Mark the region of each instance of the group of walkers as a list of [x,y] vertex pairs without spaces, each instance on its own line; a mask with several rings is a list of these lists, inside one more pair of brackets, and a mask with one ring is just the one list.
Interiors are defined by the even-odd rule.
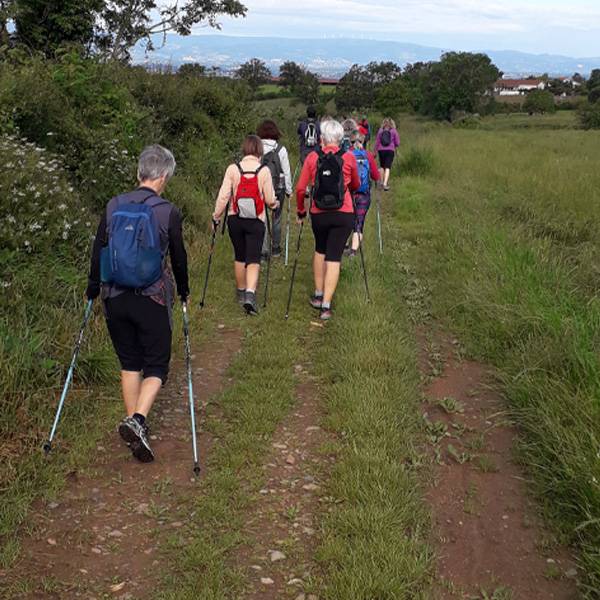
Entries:
[[[143,151],[138,164],[138,189],[114,198],[108,204],[99,225],[93,248],[86,296],[90,302],[101,295],[108,330],[121,366],[121,382],[126,415],[117,430],[138,461],[151,462],[155,458],[149,442],[148,415],[162,385],[167,381],[171,356],[172,310],[176,293],[186,308],[189,295],[188,264],[182,233],[182,217],[179,209],[161,196],[175,170],[175,160],[170,150],[154,144]],[[389,189],[390,168],[400,141],[394,122],[386,118],[376,136],[374,151],[379,156],[379,169],[374,155],[367,149],[372,133],[367,118],[338,121],[327,117],[319,121],[314,109],[310,108],[298,128],[301,168],[295,191],[297,224],[302,228],[309,213],[315,242],[313,261],[314,289],[308,301],[324,322],[332,318],[332,303],[339,279],[343,255],[354,257],[361,247],[365,221],[371,202],[371,183],[383,180],[384,190]],[[257,290],[262,259],[281,255],[282,221],[285,204],[291,200],[294,186],[288,151],[281,143],[282,134],[275,121],[267,120],[243,140],[241,160],[228,166],[216,200],[212,219],[214,236],[225,218],[233,247],[236,299],[249,315],[258,315]]]

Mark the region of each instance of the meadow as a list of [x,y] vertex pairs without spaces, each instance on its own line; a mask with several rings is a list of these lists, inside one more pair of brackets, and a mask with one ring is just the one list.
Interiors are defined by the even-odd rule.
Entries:
[[486,118],[476,130],[461,130],[427,125],[409,118],[403,119],[407,142],[394,209],[394,222],[401,237],[409,243],[405,259],[414,264],[429,290],[426,313],[433,315],[464,340],[471,355],[496,366],[498,383],[521,434],[518,458],[532,479],[532,487],[547,516],[567,541],[581,548],[581,564],[586,573],[586,593],[595,598],[600,585],[600,365],[599,361],[600,309],[598,298],[599,220],[600,150],[598,134],[569,128],[570,114],[541,117],[521,115]]

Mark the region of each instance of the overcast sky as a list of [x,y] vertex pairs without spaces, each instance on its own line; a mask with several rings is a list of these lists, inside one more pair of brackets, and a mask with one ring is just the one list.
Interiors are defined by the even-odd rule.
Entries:
[[372,0],[242,0],[249,10],[247,18],[238,20],[222,19],[224,35],[269,35],[293,37],[358,36],[408,42],[459,50],[508,49],[539,53],[556,53],[581,57],[600,56],[600,0]]

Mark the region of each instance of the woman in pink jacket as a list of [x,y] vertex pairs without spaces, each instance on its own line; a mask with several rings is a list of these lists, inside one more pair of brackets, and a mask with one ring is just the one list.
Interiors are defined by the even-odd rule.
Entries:
[[392,165],[394,160],[396,151],[400,144],[400,137],[396,128],[395,122],[390,118],[385,118],[378,132],[375,145],[374,150],[379,156],[379,162],[382,173],[383,187],[384,191],[389,191],[389,182]]

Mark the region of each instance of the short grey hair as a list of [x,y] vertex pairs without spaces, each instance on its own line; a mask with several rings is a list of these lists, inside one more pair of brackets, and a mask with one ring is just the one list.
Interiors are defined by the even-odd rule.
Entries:
[[156,180],[162,177],[171,178],[175,172],[176,162],[173,153],[169,150],[157,144],[146,147],[141,153],[138,164],[138,181],[151,181]]
[[321,123],[321,136],[325,145],[339,145],[344,137],[344,127],[337,121],[332,119]]

